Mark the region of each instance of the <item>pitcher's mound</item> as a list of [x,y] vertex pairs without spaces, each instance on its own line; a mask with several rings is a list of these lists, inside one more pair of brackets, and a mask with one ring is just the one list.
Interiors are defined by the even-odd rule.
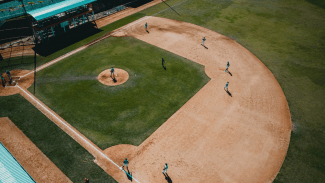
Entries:
[[114,86],[122,84],[128,80],[129,79],[129,75],[125,70],[117,68],[114,68],[114,70],[115,80],[114,78],[111,74],[110,69],[105,70],[100,73],[97,78],[102,84],[110,86]]

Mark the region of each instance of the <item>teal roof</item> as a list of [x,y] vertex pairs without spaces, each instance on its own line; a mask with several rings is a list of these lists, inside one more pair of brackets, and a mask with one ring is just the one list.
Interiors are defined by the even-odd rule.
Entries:
[[0,141],[0,183],[12,182],[35,183],[35,181],[33,179],[25,170],[19,163],[3,145]]
[[66,11],[72,9],[76,8],[80,6],[94,2],[95,0],[66,0],[64,1],[40,8],[32,11],[28,11],[27,13],[34,17],[37,21],[41,20],[42,19],[50,17],[55,15]]

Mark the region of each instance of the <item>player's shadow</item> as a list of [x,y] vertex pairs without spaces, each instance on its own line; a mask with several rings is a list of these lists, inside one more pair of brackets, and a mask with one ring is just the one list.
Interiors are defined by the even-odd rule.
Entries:
[[204,48],[208,49],[208,47],[206,47],[206,46],[201,44]]
[[117,81],[114,75],[113,77],[111,76],[110,76],[115,84]]
[[132,182],[132,172],[129,171],[128,166],[127,168],[127,173],[126,174],[128,179]]
[[170,183],[172,183],[172,181],[168,174],[167,173],[163,173],[167,182]]
[[146,31],[149,35],[149,31],[147,30]]
[[232,76],[232,73],[229,71],[226,72],[230,74],[230,76]]
[[232,95],[228,90],[224,89],[228,94],[228,95],[232,97]]

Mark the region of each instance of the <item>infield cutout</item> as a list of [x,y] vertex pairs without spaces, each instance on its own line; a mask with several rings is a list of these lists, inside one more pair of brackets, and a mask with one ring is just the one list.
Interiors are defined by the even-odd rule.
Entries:
[[108,69],[103,71],[99,74],[97,78],[99,82],[100,82],[105,85],[112,86],[120,85],[124,83],[129,79],[129,75],[125,70],[117,68],[114,68],[114,77],[111,73],[111,69]]

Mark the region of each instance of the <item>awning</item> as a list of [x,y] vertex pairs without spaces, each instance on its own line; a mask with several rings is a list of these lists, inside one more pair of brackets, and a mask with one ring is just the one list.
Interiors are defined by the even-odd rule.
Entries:
[[95,0],[67,0],[47,6],[31,11],[26,12],[36,19],[36,21],[50,17],[55,15],[66,11],[72,9],[76,8],[80,6],[94,2]]
[[6,183],[7,182],[17,182],[32,183],[36,183],[33,179],[25,170],[19,163],[12,155],[3,145],[0,141],[0,182]]

